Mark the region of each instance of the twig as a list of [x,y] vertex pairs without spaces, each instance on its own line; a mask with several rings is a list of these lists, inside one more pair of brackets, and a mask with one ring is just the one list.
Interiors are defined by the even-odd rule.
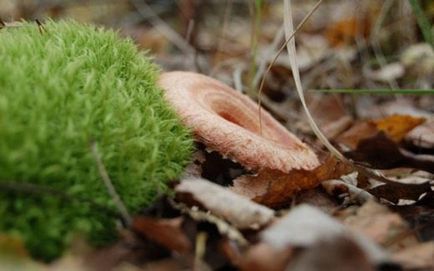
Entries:
[[128,212],[128,211],[126,207],[117,193],[115,188],[112,183],[105,167],[101,159],[97,150],[97,146],[95,142],[94,141],[91,145],[91,150],[95,160],[96,161],[99,173],[108,191],[108,192],[112,198],[115,205],[125,222],[126,222],[127,226],[131,225],[132,221],[132,218]]

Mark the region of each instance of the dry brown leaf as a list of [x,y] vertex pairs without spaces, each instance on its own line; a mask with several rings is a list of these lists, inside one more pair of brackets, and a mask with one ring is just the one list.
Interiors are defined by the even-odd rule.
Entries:
[[347,164],[341,162],[330,156],[325,158],[321,165],[313,170],[309,171],[303,170],[294,170],[287,174],[277,171],[260,171],[256,176],[248,175],[244,175],[235,179],[231,190],[239,194],[247,197],[261,204],[272,207],[277,207],[287,204],[293,195],[300,191],[314,188],[320,184],[323,180],[335,179],[351,171],[351,167]]
[[349,129],[339,136],[336,140],[339,143],[344,145],[352,150],[356,149],[358,145],[361,140],[375,136],[378,132],[378,130],[375,123],[371,121],[362,121],[364,122],[359,122],[355,124]]
[[266,207],[253,202],[244,197],[233,192],[225,188],[203,179],[191,179],[183,179],[182,182],[176,186],[175,190],[180,197],[180,194],[189,194],[206,209],[212,212],[212,213],[225,219],[238,228],[244,229],[249,228],[258,228],[267,224],[274,218],[274,211]]
[[422,195],[431,191],[431,186],[428,181],[423,183],[417,184],[411,184],[396,182],[392,182],[377,186],[369,190],[369,193],[373,194],[378,198],[386,199],[393,203],[398,203],[400,199],[404,199],[416,201],[420,199],[421,195]]
[[434,241],[430,241],[432,242],[428,242],[412,246],[399,251],[392,255],[392,258],[399,263],[406,269],[419,270],[434,270]]
[[415,117],[407,115],[392,115],[375,121],[378,130],[382,131],[390,138],[396,142],[400,142],[407,134],[410,131],[425,121],[425,119],[420,117]]
[[384,245],[389,245],[393,244],[394,247],[400,245],[417,242],[416,237],[410,233],[410,230],[406,222],[397,214],[392,212],[384,206],[379,204],[374,201],[367,201],[362,207],[358,208],[356,214],[348,217],[344,220],[344,224],[350,227],[350,228],[367,236],[379,244]]
[[181,228],[182,220],[181,218],[165,219],[158,219],[149,217],[139,216],[134,219],[132,226],[132,229],[137,233],[146,238],[153,241],[166,248],[172,251],[175,251],[179,253],[186,253],[192,250],[192,244]]
[[355,124],[348,130],[342,134],[337,138],[337,142],[342,144],[353,150],[356,149],[360,142],[365,139],[371,138],[375,136],[380,132],[384,132],[387,136],[395,142],[400,142],[407,134],[410,131],[425,121],[425,119],[421,117],[414,117],[407,115],[393,115],[381,119],[375,120],[370,120],[359,122]]

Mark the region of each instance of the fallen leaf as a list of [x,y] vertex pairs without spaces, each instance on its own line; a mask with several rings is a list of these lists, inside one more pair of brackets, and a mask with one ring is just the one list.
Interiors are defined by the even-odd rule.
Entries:
[[339,136],[337,137],[336,141],[339,143],[352,150],[356,149],[358,145],[361,140],[375,136],[378,132],[377,126],[374,122],[370,121],[359,122],[355,123],[352,127]]
[[355,150],[343,153],[349,158],[360,163],[369,165],[370,167],[378,169],[389,169],[401,167],[413,168],[423,170],[429,172],[434,173],[434,156],[424,155],[416,155],[402,149],[382,132],[381,132],[374,136],[361,140]]
[[425,121],[425,119],[421,117],[415,117],[404,115],[394,115],[376,120],[368,120],[355,123],[352,127],[340,135],[336,140],[339,143],[344,145],[352,150],[356,149],[362,141],[375,136],[382,132],[388,137],[395,142],[400,142],[406,135],[410,131]]
[[365,203],[364,205],[357,209],[356,213],[352,216],[346,217],[343,223],[355,231],[359,232],[369,237],[377,243],[381,245],[386,246],[390,249],[391,244],[394,247],[416,243],[417,239],[411,231],[407,223],[401,218],[399,214],[394,213],[384,206],[372,200]]
[[347,204],[355,202],[360,203],[364,203],[370,200],[374,200],[374,196],[368,192],[362,189],[357,186],[357,172],[347,175],[343,176],[339,179],[332,180],[328,180],[321,183],[322,186],[328,194],[339,197],[343,196],[348,197],[348,201],[343,204]]
[[392,258],[397,262],[401,264],[405,269],[410,270],[434,270],[434,241],[424,243],[415,245],[411,247],[406,248],[397,252],[392,255]]
[[414,117],[406,115],[392,115],[375,121],[376,127],[377,125],[378,130],[382,131],[391,139],[396,142],[400,142],[407,134],[410,131],[425,121],[425,119],[420,117]]
[[347,271],[351,271],[356,269],[362,271],[375,271],[373,264],[369,260],[364,251],[351,239],[344,237],[337,237],[332,239],[320,241],[311,247],[308,248],[303,251],[296,257],[292,260],[286,270],[296,271],[332,270]]
[[330,156],[325,158],[320,166],[310,171],[302,170],[294,170],[287,174],[277,171],[262,171],[255,175],[245,175],[235,179],[231,190],[239,194],[247,197],[261,204],[272,207],[277,207],[287,204],[294,195],[298,192],[314,188],[319,185],[322,181],[337,178],[351,171],[351,167]]
[[258,228],[267,224],[274,218],[274,211],[266,207],[253,202],[248,199],[225,188],[205,180],[196,178],[198,179],[184,179],[176,186],[175,190],[179,197],[183,194],[189,194],[207,210],[211,211],[214,214],[225,219],[236,227],[241,229],[254,228]]
[[359,233],[351,231],[335,219],[329,216],[318,209],[311,206],[302,204],[292,209],[284,216],[266,229],[260,234],[261,240],[276,249],[285,249],[289,247],[310,247],[324,240],[336,240],[336,238],[348,238],[355,242],[364,252],[370,260],[376,263],[387,262],[388,256],[380,247],[364,236]]
[[179,253],[186,253],[192,250],[192,245],[187,237],[184,233],[181,227],[182,222],[182,218],[164,219],[157,219],[149,217],[139,216],[135,217],[132,225],[132,229],[137,233],[146,238],[153,241],[162,246],[172,251],[175,251]]
[[389,201],[393,203],[398,203],[400,199],[406,199],[410,200],[417,201],[422,195],[431,191],[431,185],[427,182],[419,184],[407,184],[391,181],[391,182],[369,189],[369,192],[379,198],[387,199]]

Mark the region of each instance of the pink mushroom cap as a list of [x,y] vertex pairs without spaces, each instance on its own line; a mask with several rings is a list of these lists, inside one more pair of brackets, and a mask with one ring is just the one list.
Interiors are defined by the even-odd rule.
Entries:
[[184,124],[192,130],[198,141],[203,143],[206,147],[234,160],[250,170],[269,169],[278,170],[286,173],[294,169],[301,169],[310,170],[320,165],[317,156],[311,149],[277,121],[265,110],[261,109],[262,134],[260,130],[258,105],[247,96],[212,78],[192,72],[177,72],[164,73],[160,75],[159,84],[165,91],[164,95],[180,116]]

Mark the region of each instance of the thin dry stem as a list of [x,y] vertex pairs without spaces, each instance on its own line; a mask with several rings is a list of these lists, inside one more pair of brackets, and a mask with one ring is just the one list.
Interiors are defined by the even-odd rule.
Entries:
[[258,93],[258,110],[259,122],[260,132],[262,135],[262,125],[261,106],[261,98],[265,81],[266,76],[270,71],[272,67],[277,60],[278,56],[281,54],[288,44],[294,37],[296,33],[300,30],[307,21],[319,7],[323,0],[319,0],[312,9],[303,19],[292,34],[288,36],[286,36],[286,39],[284,43],[280,48],[265,72],[262,77]]
[[126,207],[122,201],[111,181],[111,180],[104,165],[98,152],[96,143],[94,141],[91,145],[91,150],[95,160],[96,161],[99,173],[113,201],[127,225],[131,225],[132,219]]

